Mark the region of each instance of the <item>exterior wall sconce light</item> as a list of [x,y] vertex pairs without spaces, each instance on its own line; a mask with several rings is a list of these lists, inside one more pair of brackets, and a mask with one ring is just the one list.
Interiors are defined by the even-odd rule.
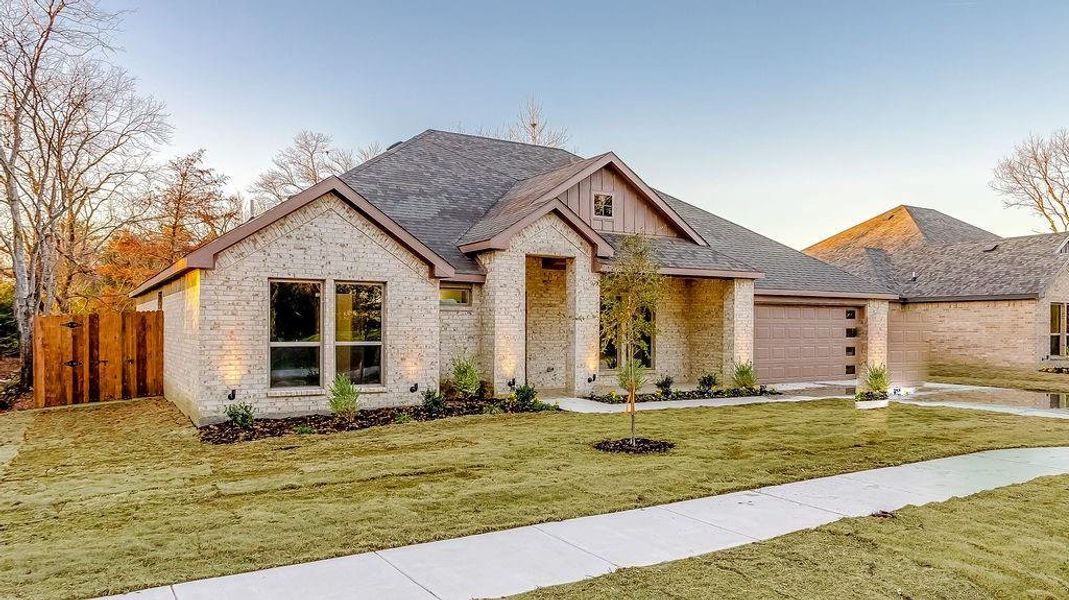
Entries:
[[593,383],[597,378],[597,373],[593,373],[588,377],[587,382],[589,383]]
[[508,380],[507,384],[509,388],[515,388],[516,384],[516,380],[517,379],[513,378],[509,380]]
[[417,383],[413,383],[409,389],[411,393],[415,393],[417,392],[419,388],[419,384]]
[[236,389],[231,389],[227,396],[227,400],[234,401],[236,398]]

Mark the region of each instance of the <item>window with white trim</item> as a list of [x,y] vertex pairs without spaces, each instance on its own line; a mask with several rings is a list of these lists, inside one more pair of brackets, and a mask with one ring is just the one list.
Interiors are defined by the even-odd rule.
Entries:
[[321,352],[322,348],[321,317],[322,283],[313,281],[270,281],[270,387],[275,388],[321,386]]
[[614,214],[613,197],[612,193],[606,193],[598,192],[593,194],[593,211],[595,217],[606,218],[612,218]]
[[337,282],[335,286],[335,346],[336,374],[346,375],[354,384],[367,385],[383,384],[383,307],[384,285],[379,283]]

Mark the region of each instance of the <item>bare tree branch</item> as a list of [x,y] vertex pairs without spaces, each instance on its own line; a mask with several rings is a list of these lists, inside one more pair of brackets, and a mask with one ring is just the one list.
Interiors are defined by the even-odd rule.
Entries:
[[1043,219],[1051,231],[1058,232],[1069,230],[1069,131],[1059,129],[1046,138],[1031,135],[1015,147],[1012,153],[998,162],[990,186],[1004,197],[1004,203],[1006,207],[1027,209]]

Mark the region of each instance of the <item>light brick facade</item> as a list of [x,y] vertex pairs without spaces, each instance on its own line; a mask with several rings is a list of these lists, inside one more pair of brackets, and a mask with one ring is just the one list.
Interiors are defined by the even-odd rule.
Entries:
[[[427,264],[337,196],[327,194],[218,253],[214,269],[191,271],[162,287],[165,318],[165,387],[167,396],[198,424],[221,420],[227,403],[250,402],[261,417],[328,411],[326,389],[335,371],[335,282],[383,283],[383,384],[363,387],[362,407],[418,403],[421,394],[409,391],[414,383],[422,390],[437,387],[456,357],[474,356],[497,394],[507,393],[510,381],[583,396],[597,385],[615,384],[612,373],[598,373],[600,349],[599,324],[600,284],[591,244],[552,212],[515,234],[507,249],[485,251],[476,256],[485,272],[485,283],[471,284],[471,306],[440,307],[439,280],[433,277]],[[666,298],[656,312],[655,375],[672,375],[679,383],[692,382],[705,373],[719,373],[723,379],[734,363],[753,359],[754,287],[752,279],[668,278]],[[309,388],[271,388],[270,383],[270,282],[274,280],[312,281],[321,284],[321,385]],[[154,310],[158,301],[155,291],[138,298],[138,309]]]
[[[214,269],[197,271],[200,279],[180,293],[165,294],[165,389],[176,390],[176,403],[197,423],[221,420],[230,390],[235,390],[235,402],[250,402],[263,417],[327,411],[326,389],[334,371],[334,282],[375,282],[384,284],[383,317],[384,323],[383,384],[363,388],[362,407],[375,407],[419,402],[419,395],[408,390],[416,382],[423,388],[436,386],[439,374],[439,313],[437,281],[430,277],[428,266],[338,198],[327,195],[220,253]],[[272,279],[315,280],[323,285],[321,312],[321,386],[307,389],[269,388],[269,286]],[[192,338],[196,355],[187,363],[187,348]],[[145,298],[140,307],[155,307]]]

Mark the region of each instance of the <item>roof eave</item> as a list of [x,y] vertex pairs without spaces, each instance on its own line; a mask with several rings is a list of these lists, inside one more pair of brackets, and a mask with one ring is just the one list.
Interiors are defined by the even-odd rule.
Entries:
[[453,266],[354,190],[340,178],[333,176],[323,180],[206,244],[144,282],[128,294],[132,298],[145,294],[192,269],[213,269],[218,254],[323,196],[333,192],[403,246],[426,262],[431,269],[432,276],[436,278],[449,278],[456,274]]
[[870,299],[892,300],[897,301],[901,299],[899,295],[890,293],[876,292],[852,292],[834,291],[814,290],[780,289],[759,289],[755,291],[755,295],[780,296],[812,297],[827,298],[847,298]]
[[497,234],[487,239],[463,244],[458,246],[461,252],[472,253],[490,250],[503,250],[509,248],[511,239],[516,234],[542,217],[552,212],[558,215],[586,240],[592,244],[598,257],[614,257],[614,251],[611,245],[595,230],[558,199],[554,199],[524,217]]

